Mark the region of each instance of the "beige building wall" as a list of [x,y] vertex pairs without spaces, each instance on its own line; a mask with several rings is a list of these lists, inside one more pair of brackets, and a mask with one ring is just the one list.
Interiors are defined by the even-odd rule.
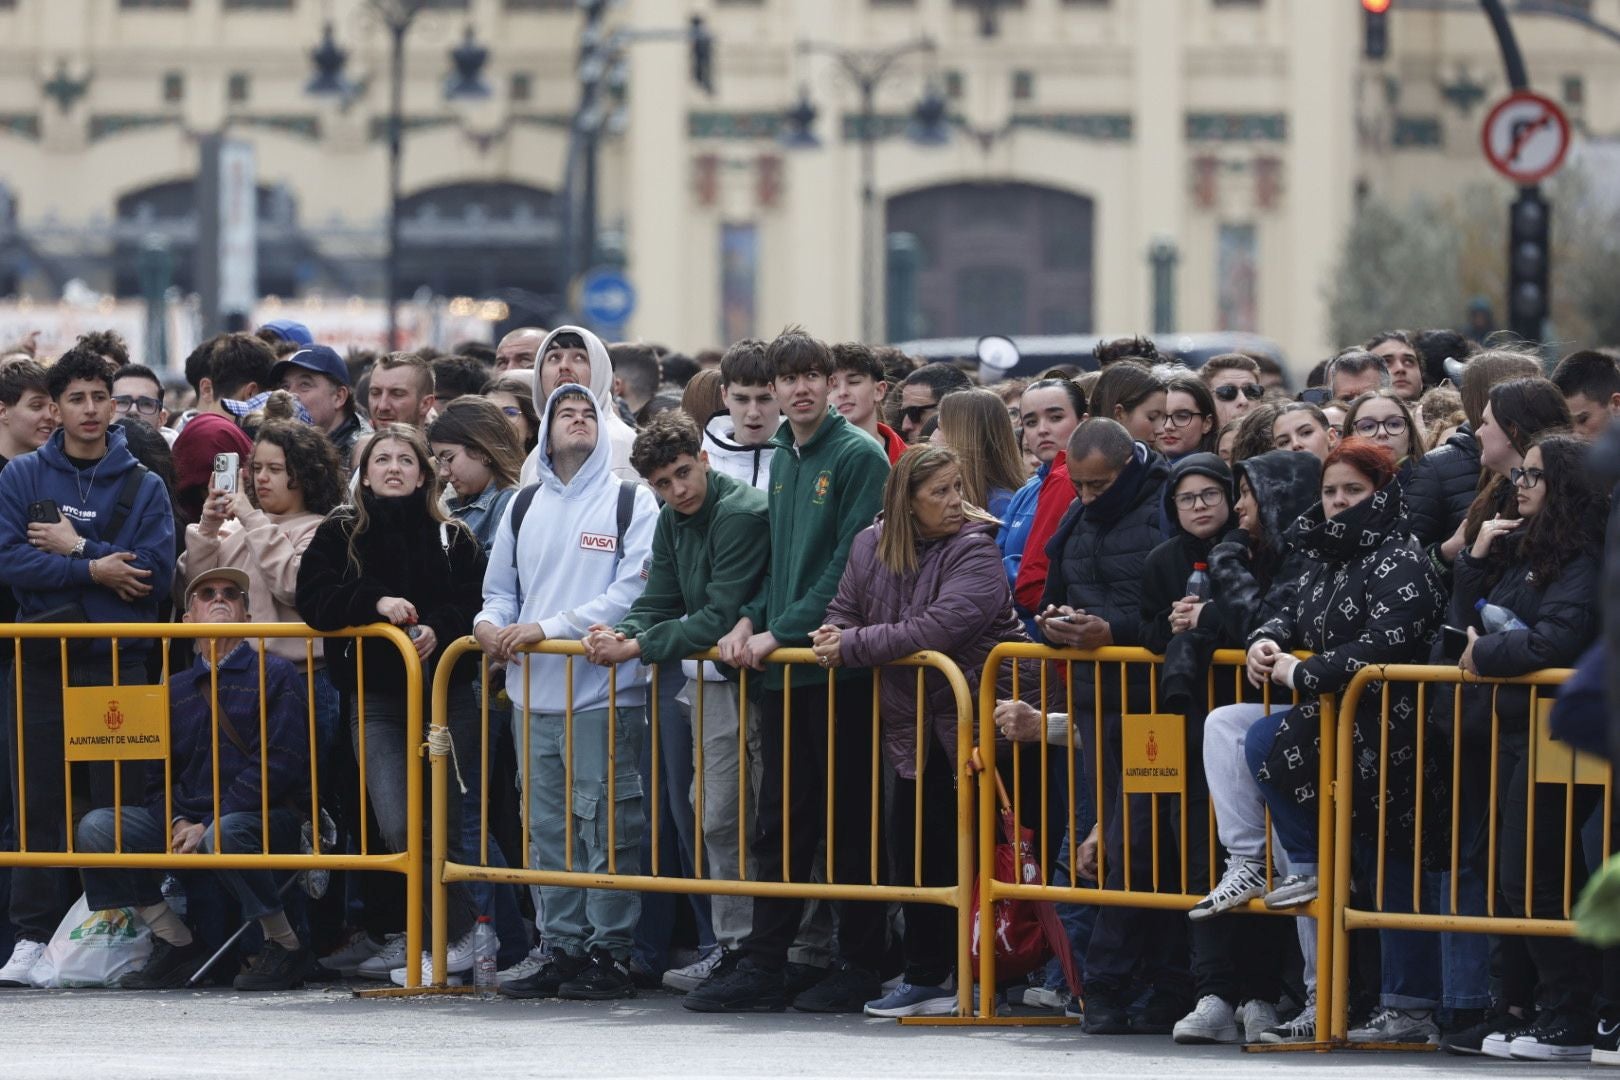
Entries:
[[[1147,252],[1161,237],[1177,245],[1177,323],[1186,331],[1218,328],[1223,281],[1218,273],[1222,227],[1254,228],[1256,329],[1280,342],[1300,371],[1330,350],[1321,290],[1360,187],[1399,198],[1490,177],[1478,153],[1478,123],[1503,89],[1500,60],[1483,17],[1396,9],[1388,62],[1362,62],[1358,5],[1336,0],[1032,0],[1002,6],[995,37],[980,36],[977,11],[958,0],[623,0],[609,16],[614,27],[680,27],[690,12],[704,13],[716,38],[717,97],[691,87],[683,42],[651,42],[630,48],[624,130],[603,146],[600,197],[605,234],[622,236],[640,301],[629,332],[689,349],[722,343],[721,228],[742,223],[757,229],[754,329],[765,336],[794,321],[832,339],[858,336],[862,321],[859,143],[839,136],[858,97],[834,58],[794,48],[807,39],[846,49],[882,48],[926,34],[937,50],[903,60],[877,96],[881,115],[903,118],[928,82],[960,86],[949,107],[969,130],[938,149],[887,137],[875,150],[879,199],[949,183],[1023,181],[1094,200],[1094,329],[1112,333],[1147,329],[1154,301]],[[386,106],[386,35],[361,0],[297,0],[284,10],[196,0],[172,10],[101,0],[0,1],[0,171],[23,231],[46,246],[96,243],[125,193],[195,173],[198,136],[222,128],[257,145],[260,183],[287,187],[310,240],[338,257],[378,257],[386,203],[384,146],[376,130]],[[474,0],[425,15],[410,36],[404,191],[496,180],[556,192],[562,180],[580,18],[570,4],[532,0]],[[1620,133],[1620,71],[1614,44],[1552,19],[1517,19],[1537,87],[1568,101],[1584,138]],[[306,96],[309,57],[328,13],[366,92],[347,109]],[[469,23],[492,52],[487,73],[496,97],[469,110],[442,101],[447,52]],[[804,86],[819,107],[820,150],[788,151],[775,141],[773,122]],[[1620,0],[1592,0],[1593,16],[1620,26]],[[762,193],[761,168],[779,167],[779,191]],[[164,98],[167,75],[182,77],[180,101]],[[246,76],[246,100],[231,101],[232,76]],[[528,78],[528,100],[512,99],[513,76]]]

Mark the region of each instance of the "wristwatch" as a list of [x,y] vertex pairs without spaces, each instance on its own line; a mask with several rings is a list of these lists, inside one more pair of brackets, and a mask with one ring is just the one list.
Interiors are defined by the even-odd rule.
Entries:
[[75,558],[84,558],[87,542],[86,538],[81,537],[73,548],[70,553],[70,557]]

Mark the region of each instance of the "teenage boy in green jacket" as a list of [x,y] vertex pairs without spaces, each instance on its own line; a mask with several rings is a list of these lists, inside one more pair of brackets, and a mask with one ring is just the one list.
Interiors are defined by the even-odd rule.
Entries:
[[[703,665],[682,663],[687,656],[713,648],[737,621],[739,610],[759,589],[769,557],[766,493],[710,467],[697,423],[679,411],[663,414],[636,437],[629,460],[664,504],[656,523],[645,589],[616,627],[593,626],[583,642],[589,660],[608,666],[632,660],[686,669],[687,680],[680,698],[692,711],[693,755],[701,754],[703,848],[711,879],[742,880],[739,838],[739,782],[745,778],[751,789],[745,805],[752,825],[761,775],[759,724],[750,718],[745,756],[739,754],[739,695],[735,669],[716,665],[727,679],[705,681]],[[729,970],[751,925],[752,903],[749,898],[715,895],[709,903],[712,928],[723,953],[671,974],[691,978],[675,988],[689,991],[716,970]]]
[[[762,722],[763,779],[752,849],[756,879],[784,881],[782,858],[785,821],[790,821],[788,881],[808,882],[818,845],[826,839],[833,859],[829,881],[869,881],[871,822],[880,809],[870,799],[874,723],[871,672],[838,668],[832,680],[819,670],[800,667],[785,692],[782,665],[765,666],[765,657],[778,647],[807,647],[837,589],[854,536],[874,521],[890,466],[881,446],[828,408],[829,378],[835,369],[829,346],[792,327],[770,343],[767,353],[775,395],[787,418],[775,437],[769,496],[770,561],[764,584],[718,647],[723,660],[767,672]],[[732,971],[718,974],[686,996],[685,1007],[702,1012],[780,1011],[788,1005],[784,966],[804,909],[802,900],[759,897],[753,903],[753,929],[743,944],[744,957]],[[881,987],[874,963],[884,946],[884,906],[876,903],[837,902],[840,961],[825,978],[792,1000],[803,1011],[859,1013]],[[834,838],[825,836],[825,796],[830,768],[839,794],[834,811]],[[833,761],[827,760],[829,703],[837,723]],[[785,719],[791,709],[791,745],[785,745]]]

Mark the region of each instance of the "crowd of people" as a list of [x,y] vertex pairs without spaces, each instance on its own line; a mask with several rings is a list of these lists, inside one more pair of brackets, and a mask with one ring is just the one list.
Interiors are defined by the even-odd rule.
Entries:
[[[445,723],[462,767],[445,813],[456,860],[606,873],[844,882],[954,883],[958,727],[953,694],[938,673],[882,679],[879,668],[923,649],[949,656],[975,689],[999,643],[1148,648],[1163,663],[1070,669],[1070,692],[1041,701],[1042,679],[997,677],[996,727],[1025,772],[1017,806],[1057,884],[1146,887],[1202,895],[1190,911],[1058,905],[1085,999],[1057,961],[1009,989],[1025,1006],[1076,1011],[1091,1034],[1171,1034],[1178,1042],[1294,1042],[1315,1038],[1315,920],[1230,916],[1253,901],[1283,911],[1316,899],[1321,704],[1370,664],[1445,663],[1485,678],[1580,664],[1600,693],[1561,701],[1551,720],[1557,738],[1606,753],[1600,599],[1620,378],[1616,353],[1582,349],[1548,369],[1528,350],[1482,348],[1451,331],[1385,332],[1318,365],[1296,395],[1272,359],[1231,352],[1189,369],[1138,337],[1099,343],[1094,362],[982,387],[969,369],[858,343],[827,344],[796,328],[693,358],[571,327],[515,329],[496,345],[344,357],[285,320],[208,340],[186,360],[183,390],[131,359],[116,334],[90,334],[50,361],[20,351],[0,361],[0,622],[296,622],[333,634],[383,621],[403,628],[429,674],[453,642],[473,635],[490,665],[456,664]],[[408,846],[408,694],[400,653],[384,639],[231,639],[38,642],[1,650],[9,759],[3,849],[102,851],[296,850],[316,784],[346,848]],[[448,977],[469,974],[478,919],[497,930],[503,994],[603,1001],[664,985],[694,1010],[939,1015],[956,1007],[953,923],[946,907],[459,884],[450,888]],[[1353,888],[1384,910],[1561,916],[1567,851],[1576,885],[1605,856],[1602,789],[1543,784],[1533,765],[1541,722],[1523,688],[1374,686],[1354,718]],[[406,956],[402,888],[391,874],[349,874],[321,901],[306,901],[267,871],[192,872],[13,867],[2,986],[22,986],[81,888],[92,908],[130,907],[153,934],[152,958],[120,985],[155,990],[191,980],[238,913],[256,927],[229,976],[239,990],[284,989],[316,976],[432,980],[430,956]],[[1355,1043],[1439,1043],[1458,1053],[1620,1064],[1620,961],[1568,939],[1383,930],[1358,959]],[[63,764],[63,683],[155,682],[168,670],[173,734],[168,774],[135,762]],[[1120,747],[1128,713],[1185,715],[1189,784],[1181,814],[1123,790]],[[767,658],[780,647],[810,648],[826,677],[789,679]],[[1246,680],[1257,692],[1208,674],[1215,649],[1247,650]],[[583,660],[527,651],[546,640],[580,642]],[[486,776],[480,698],[491,701]]]

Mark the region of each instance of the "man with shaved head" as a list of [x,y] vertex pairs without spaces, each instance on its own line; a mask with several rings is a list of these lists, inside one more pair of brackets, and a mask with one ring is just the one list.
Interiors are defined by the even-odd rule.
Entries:
[[530,369],[540,346],[547,336],[548,331],[538,327],[521,327],[508,332],[497,345],[493,371],[494,378],[508,371],[524,372]]

